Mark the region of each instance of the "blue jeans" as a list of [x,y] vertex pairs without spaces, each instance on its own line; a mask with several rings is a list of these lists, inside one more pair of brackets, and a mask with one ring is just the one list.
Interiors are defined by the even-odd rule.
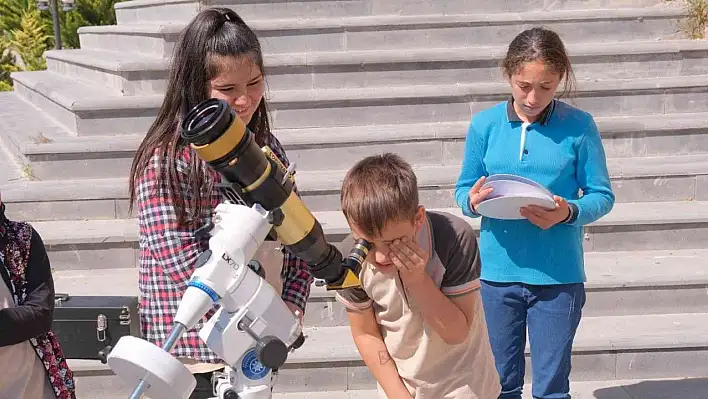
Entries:
[[481,292],[490,341],[497,369],[501,379],[502,391],[499,398],[510,399],[520,399],[524,383],[526,331],[528,325],[532,368],[532,396],[536,399],[569,399],[569,379],[571,368],[571,349],[586,298],[584,284],[536,286],[518,283],[499,283],[482,281]]

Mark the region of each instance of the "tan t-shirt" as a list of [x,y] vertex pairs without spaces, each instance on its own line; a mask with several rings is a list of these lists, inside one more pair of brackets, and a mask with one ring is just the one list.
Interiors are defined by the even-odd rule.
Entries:
[[[462,344],[449,345],[425,322],[415,303],[398,275],[386,275],[378,271],[366,261],[359,276],[363,287],[339,291],[335,297],[348,309],[364,309],[372,306],[385,344],[396,365],[399,374],[410,393],[417,399],[497,399],[501,389],[488,337],[479,288],[480,264],[476,238],[470,225],[459,217],[446,213],[428,211],[426,225],[418,236],[418,243],[431,254],[426,270],[440,290],[448,296],[475,295],[477,304],[468,337]],[[379,384],[379,397],[386,397]]]
[[[57,399],[50,382],[45,369],[29,340],[15,345],[0,347],[0,398],[25,399]],[[10,308],[15,306],[10,290],[2,279],[0,279],[0,309]]]

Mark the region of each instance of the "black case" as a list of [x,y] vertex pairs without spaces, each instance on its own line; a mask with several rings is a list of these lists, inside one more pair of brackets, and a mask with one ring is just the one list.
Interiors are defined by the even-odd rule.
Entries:
[[140,337],[140,330],[138,308],[138,298],[129,296],[70,296],[66,294],[55,294],[56,298],[52,330],[59,341],[66,358],[71,359],[87,359],[100,360],[105,363],[107,355],[120,338],[127,335]]

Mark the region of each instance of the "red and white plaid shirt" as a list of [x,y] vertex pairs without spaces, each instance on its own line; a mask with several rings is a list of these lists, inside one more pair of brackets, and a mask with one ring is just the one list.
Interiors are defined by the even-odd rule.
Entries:
[[[159,159],[156,152],[136,184],[140,251],[140,262],[139,278],[141,327],[143,338],[161,347],[171,331],[177,309],[199,255],[209,247],[207,241],[199,242],[194,236],[196,228],[178,226],[176,212],[168,194],[169,185],[166,179],[158,179],[160,172],[166,165],[159,165]],[[304,312],[313,278],[305,263],[285,250],[282,273],[283,285],[282,299],[296,305]],[[222,361],[199,339],[198,332],[215,311],[211,311],[192,329],[186,332],[177,343],[171,354],[180,357],[185,357],[208,363],[218,363]],[[202,197],[203,212],[200,227],[210,220],[213,210],[224,198],[215,187],[212,192]],[[188,146],[178,151],[175,161],[178,175],[187,175],[192,157],[196,156]],[[180,193],[188,212],[196,206],[195,197],[183,179],[180,179]],[[265,143],[287,167],[289,162],[280,143],[274,136],[270,134]],[[220,176],[204,163],[209,180],[220,181]]]

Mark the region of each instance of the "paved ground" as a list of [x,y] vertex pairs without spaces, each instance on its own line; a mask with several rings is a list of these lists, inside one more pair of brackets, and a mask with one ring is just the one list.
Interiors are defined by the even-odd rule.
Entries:
[[[708,378],[702,379],[631,380],[576,382],[571,383],[571,395],[573,399],[705,399],[708,395]],[[78,399],[126,399],[130,393],[130,388],[124,386],[120,387],[101,383],[107,382],[108,378],[104,381],[99,377],[84,378],[80,377],[77,379]],[[273,395],[273,399],[378,399],[375,391],[369,390],[342,392],[332,391],[297,393],[277,393]],[[531,386],[525,386],[524,399],[531,399]]]

